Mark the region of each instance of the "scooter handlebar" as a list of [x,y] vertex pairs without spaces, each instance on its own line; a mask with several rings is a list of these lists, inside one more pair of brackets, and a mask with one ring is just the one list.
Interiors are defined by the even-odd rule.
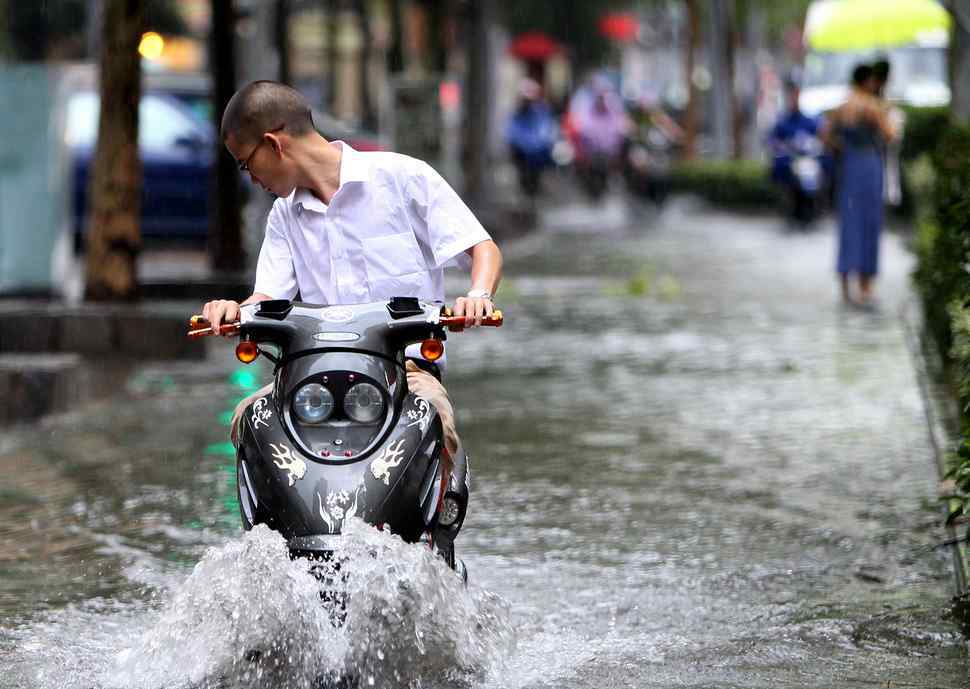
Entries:
[[[439,324],[447,328],[452,332],[459,332],[465,329],[466,317],[464,316],[442,315],[439,320]],[[492,315],[481,320],[481,326],[501,327],[504,321],[504,317],[501,310],[495,310]]]
[[[189,320],[189,329],[187,336],[192,339],[213,335],[238,335],[241,322],[237,321],[221,324],[217,333],[212,327],[210,322],[201,315],[193,315]],[[450,315],[450,309],[446,315],[442,315],[437,323],[452,332],[460,332],[466,329],[466,317]],[[495,310],[491,316],[482,319],[481,326],[501,327],[505,321],[501,310]]]
[[214,335],[235,335],[239,333],[240,324],[238,321],[221,324],[217,332],[213,330],[209,321],[201,315],[193,315],[189,320],[190,329],[187,334],[188,338],[195,339],[205,336]]

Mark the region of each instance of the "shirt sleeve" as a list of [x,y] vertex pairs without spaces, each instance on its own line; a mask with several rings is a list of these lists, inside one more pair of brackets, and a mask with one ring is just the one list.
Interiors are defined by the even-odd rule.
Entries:
[[297,294],[297,284],[291,251],[285,236],[285,211],[280,204],[285,200],[281,199],[275,202],[268,216],[266,229],[257,264],[254,293],[265,294],[275,299],[291,299]]
[[432,269],[454,265],[467,270],[471,268],[471,258],[463,252],[479,243],[492,238],[454,190],[429,164],[416,160],[406,186],[414,220],[413,229],[419,241],[429,247],[433,258]]

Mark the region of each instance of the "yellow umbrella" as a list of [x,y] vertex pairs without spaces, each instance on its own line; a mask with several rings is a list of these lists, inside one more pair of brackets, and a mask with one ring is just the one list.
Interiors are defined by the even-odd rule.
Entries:
[[808,44],[812,50],[830,52],[861,51],[869,49],[887,48],[944,37],[949,33],[951,18],[947,10],[934,0],[840,0],[827,2],[821,15],[814,18],[808,32]]

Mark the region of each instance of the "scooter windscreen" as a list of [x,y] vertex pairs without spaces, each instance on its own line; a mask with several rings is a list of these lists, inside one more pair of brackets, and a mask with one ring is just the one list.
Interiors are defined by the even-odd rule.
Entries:
[[401,400],[405,394],[404,372],[399,363],[380,356],[353,352],[328,352],[294,359],[280,370],[276,393],[281,413],[294,438],[306,454],[332,462],[352,462],[364,457],[379,446],[396,422]]

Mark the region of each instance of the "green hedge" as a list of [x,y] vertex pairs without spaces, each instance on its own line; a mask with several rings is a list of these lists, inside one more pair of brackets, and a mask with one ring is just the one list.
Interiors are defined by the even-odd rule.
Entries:
[[[918,204],[919,220],[915,243],[917,266],[914,276],[923,303],[927,329],[943,356],[949,376],[957,389],[961,413],[961,437],[956,451],[948,457],[948,478],[952,480],[952,492],[947,497],[950,510],[949,524],[965,524],[970,512],[970,271],[970,126],[953,124],[947,121],[940,124],[938,133],[923,132],[924,142],[936,137],[936,145],[932,155],[932,182]],[[954,614],[970,634],[970,598],[954,605]],[[970,536],[970,528],[964,527],[961,535]]]
[[906,119],[901,155],[903,161],[914,160],[924,153],[931,154],[937,149],[941,136],[948,130],[950,119],[948,107],[922,107],[902,106]]
[[970,276],[965,267],[970,257],[970,127],[947,125],[942,130],[932,160],[933,178],[929,198],[924,200],[916,238],[917,266],[914,277],[922,297],[928,326],[941,352],[948,357],[953,356],[954,330],[953,326],[954,310],[965,308],[964,303],[970,296]]
[[743,160],[741,161],[686,161],[675,164],[671,171],[671,190],[694,193],[719,206],[748,209],[779,203],[778,191],[771,181],[766,165],[760,161]]

